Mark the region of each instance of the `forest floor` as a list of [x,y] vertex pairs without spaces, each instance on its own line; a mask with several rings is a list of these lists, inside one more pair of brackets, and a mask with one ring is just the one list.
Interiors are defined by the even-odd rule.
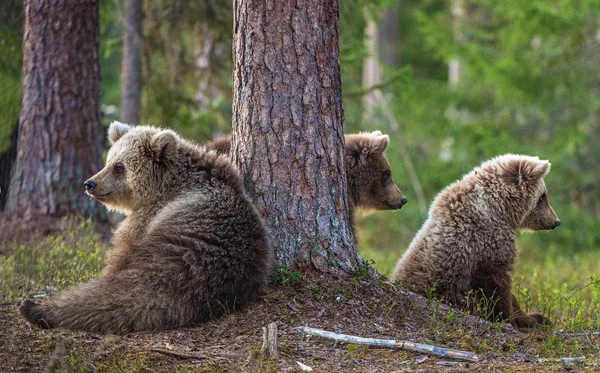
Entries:
[[[525,333],[514,330],[509,324],[491,323],[455,310],[429,299],[406,292],[377,275],[367,266],[344,278],[278,269],[267,294],[258,302],[245,310],[217,319],[194,328],[119,336],[57,330],[40,330],[28,324],[18,313],[18,302],[41,292],[50,292],[96,276],[102,265],[102,257],[107,245],[95,238],[87,226],[66,228],[62,236],[46,238],[13,248],[11,255],[0,255],[0,372],[24,371],[91,372],[301,372],[301,364],[320,372],[482,371],[527,372],[600,371],[600,336],[592,334],[574,336],[556,335],[553,328],[549,327]],[[296,330],[300,325],[364,337],[411,341],[476,353],[480,362],[472,363],[402,350],[391,350],[337,342],[319,337],[304,335]],[[277,338],[278,358],[264,358],[261,352],[263,326],[276,322],[278,330]],[[577,358],[573,362],[562,358]]]

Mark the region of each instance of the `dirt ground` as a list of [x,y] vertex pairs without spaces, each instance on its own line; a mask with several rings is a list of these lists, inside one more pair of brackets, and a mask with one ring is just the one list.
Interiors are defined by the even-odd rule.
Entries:
[[[557,340],[551,329],[526,333],[520,332],[505,324],[493,324],[398,289],[387,282],[365,275],[342,279],[333,279],[320,275],[289,279],[274,284],[262,301],[241,312],[235,313],[193,328],[163,332],[130,334],[126,336],[109,336],[60,330],[42,331],[31,326],[20,317],[16,303],[0,305],[0,372],[58,371],[97,372],[302,372],[301,363],[317,372],[373,372],[432,371],[531,372],[600,371],[599,352],[586,337]],[[303,335],[296,330],[297,326],[306,326],[365,337],[412,341],[478,353],[479,363],[471,363],[401,350],[390,350],[335,342],[319,337]],[[273,322],[277,324],[278,358],[265,358],[261,353],[262,327]],[[556,361],[564,350],[573,351],[570,345],[586,359],[575,362]]]

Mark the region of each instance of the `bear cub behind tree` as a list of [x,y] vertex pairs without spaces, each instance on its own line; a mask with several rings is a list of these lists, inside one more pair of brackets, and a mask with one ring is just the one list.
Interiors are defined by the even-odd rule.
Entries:
[[53,296],[40,305],[28,300],[20,308],[25,319],[42,328],[58,327],[96,332],[122,334],[130,332],[168,329],[190,326],[239,308],[256,298],[265,288],[270,269],[272,253],[267,244],[265,227],[260,217],[245,195],[239,174],[227,158],[182,139],[172,131],[145,126],[132,127],[116,122],[109,129],[110,148],[105,168],[85,182],[87,193],[110,208],[121,211],[128,215],[116,231],[102,277]]
[[[345,165],[351,225],[354,232],[354,212],[356,208],[368,210],[394,210],[402,208],[407,200],[395,183],[392,178],[390,165],[385,155],[385,151],[389,143],[389,137],[376,130],[370,133],[366,132],[355,134],[345,134]],[[225,134],[205,144],[206,148],[215,150],[221,154],[229,154],[231,149],[231,134]]]
[[488,161],[442,191],[432,203],[428,218],[410,245],[407,251],[398,262],[392,278],[411,290],[424,295],[434,289],[433,294],[460,308],[467,308],[467,295],[483,296],[493,302],[493,316],[508,319],[519,328],[530,328],[549,321],[539,313],[524,313],[511,291],[512,283],[509,272],[513,270],[517,256],[516,239],[516,230],[551,230],[558,226],[560,222],[548,201],[548,193],[543,179],[550,171],[550,163],[534,157],[507,154]]

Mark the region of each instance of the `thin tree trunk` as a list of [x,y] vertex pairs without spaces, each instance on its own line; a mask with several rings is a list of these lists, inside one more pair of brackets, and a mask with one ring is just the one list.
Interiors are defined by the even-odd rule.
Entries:
[[374,20],[369,20],[365,29],[365,43],[368,51],[368,55],[363,62],[363,72],[362,76],[363,90],[367,92],[363,97],[363,122],[367,122],[371,119],[378,104],[377,99],[372,91],[368,92],[370,90],[382,83],[382,71],[378,59],[378,29]]
[[0,154],[0,213],[4,210],[7,200],[11,174],[12,166],[15,160],[17,152],[17,147],[18,129],[19,125],[17,120],[17,124],[14,129],[10,137],[10,147],[5,151]]
[[13,170],[5,213],[14,215],[26,221],[37,216],[51,216],[58,217],[73,213],[81,213],[105,219],[107,215],[105,209],[84,194],[83,182],[102,167],[102,132],[100,124],[99,79],[99,0],[28,0],[25,7],[25,25],[23,49],[23,97],[19,129],[17,155]]
[[[464,0],[452,0],[451,10],[452,14],[452,21],[453,37],[454,43],[461,43],[463,38],[462,30],[464,19],[464,15],[465,11],[464,6]],[[450,59],[448,67],[448,82],[450,87],[455,88],[459,83],[462,73],[462,68],[461,63],[457,57],[454,57]]]
[[400,25],[399,21],[400,17],[400,3],[395,3],[386,8],[380,15],[380,23],[378,27],[377,50],[381,60],[392,67],[397,68],[400,66],[400,57],[399,53],[400,47]]
[[278,264],[293,267],[313,268],[321,271],[341,273],[356,268],[359,262],[349,221],[344,160],[343,116],[339,62],[338,0],[275,1],[253,0],[234,0],[234,64],[232,157],[243,175],[247,191],[266,221],[270,243],[274,247]]
[[124,38],[121,77],[121,111],[120,120],[125,123],[139,124],[140,120],[142,79],[142,64],[143,42],[142,28],[143,12],[143,4],[142,0],[125,0],[124,25]]

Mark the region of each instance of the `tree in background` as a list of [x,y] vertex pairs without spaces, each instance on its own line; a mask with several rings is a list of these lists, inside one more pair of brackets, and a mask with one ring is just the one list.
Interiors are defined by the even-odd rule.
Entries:
[[12,165],[16,157],[16,143],[18,131],[18,123],[21,94],[20,72],[22,63],[22,42],[23,20],[22,15],[23,5],[21,0],[7,0],[0,2],[0,87],[3,87],[0,91],[0,119],[0,212],[3,211],[7,199]]
[[144,0],[144,82],[141,117],[143,122],[169,126],[185,136],[201,140],[209,140],[215,133],[229,131],[231,127],[231,75],[232,3],[227,1],[153,0]]
[[139,124],[140,120],[140,111],[142,88],[142,65],[143,43],[142,25],[143,15],[143,0],[125,0],[124,15],[124,22],[123,51],[121,73],[121,107],[120,120],[125,123]]
[[[25,8],[25,28],[23,48],[23,96],[17,148],[17,156],[12,174],[5,214],[13,220],[27,222],[38,221],[74,213],[94,216],[106,220],[106,210],[83,194],[83,182],[102,167],[103,134],[100,126],[99,67],[99,2],[92,0],[65,1],[55,0],[51,1],[33,0],[27,2]],[[37,226],[41,230],[47,227]]]
[[233,126],[232,155],[244,178],[246,188],[259,211],[265,218],[271,245],[275,248],[277,264],[281,265],[314,268],[320,271],[344,272],[357,268],[360,259],[356,251],[349,221],[344,160],[343,118],[339,58],[339,36],[338,31],[339,13],[337,0],[309,0],[298,6],[291,0],[268,3],[260,0],[247,1],[235,0],[234,5],[234,55]]

